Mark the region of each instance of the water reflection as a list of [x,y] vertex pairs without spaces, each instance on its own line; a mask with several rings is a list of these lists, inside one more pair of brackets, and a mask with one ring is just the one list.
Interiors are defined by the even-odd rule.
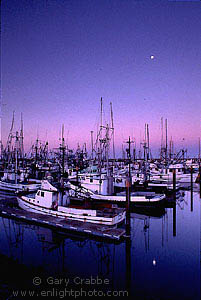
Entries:
[[[100,286],[96,284],[96,289],[120,291],[128,290],[132,296],[141,299],[199,299],[200,245],[200,201],[199,194],[188,191],[175,199],[170,199],[166,207],[158,209],[136,209],[131,211],[131,239],[116,244],[90,239],[83,236],[75,236],[71,234],[66,234],[38,226],[30,225],[10,219],[0,218],[0,249],[1,273],[0,281],[8,294],[13,288],[26,286],[33,287],[33,276],[38,276],[43,279],[40,287],[49,286],[46,279],[52,276],[56,278],[66,278],[70,280],[71,286],[78,288],[85,287],[90,288],[84,283],[80,286],[73,281],[77,277],[83,279],[91,278],[108,279],[109,284]],[[5,276],[6,271],[9,267],[10,276]],[[61,284],[57,288],[61,288]]]

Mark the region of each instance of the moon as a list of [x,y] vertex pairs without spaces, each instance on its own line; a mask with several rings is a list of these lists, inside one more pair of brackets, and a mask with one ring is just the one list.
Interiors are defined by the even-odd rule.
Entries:
[[152,55],[149,57],[153,60],[155,58],[154,55]]

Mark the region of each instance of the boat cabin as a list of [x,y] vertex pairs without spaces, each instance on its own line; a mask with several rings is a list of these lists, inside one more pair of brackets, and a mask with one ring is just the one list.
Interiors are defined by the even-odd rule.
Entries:
[[37,192],[35,198],[35,204],[47,208],[56,208],[58,204],[58,200],[59,196],[58,190],[54,187],[46,180],[42,181],[41,187]]

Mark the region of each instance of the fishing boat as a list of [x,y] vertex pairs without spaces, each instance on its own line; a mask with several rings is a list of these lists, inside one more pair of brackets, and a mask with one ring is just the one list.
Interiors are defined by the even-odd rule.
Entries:
[[125,217],[125,210],[120,208],[110,208],[94,209],[86,208],[82,206],[76,207],[69,204],[68,190],[61,193],[58,188],[49,183],[47,180],[43,180],[40,188],[35,195],[22,195],[18,194],[17,198],[19,207],[27,211],[42,214],[49,215],[60,218],[75,220],[85,222],[101,224],[106,225],[116,225],[124,221]]
[[[141,194],[137,192],[136,193],[132,193],[130,199],[131,204],[143,206],[149,205],[153,205],[162,204],[166,196],[164,195],[166,194],[155,194],[149,193],[145,194]],[[111,195],[113,196],[107,195],[109,196],[95,194],[90,197],[94,200],[104,201],[108,201],[114,203],[126,203],[126,195]]]
[[[125,193],[120,193],[116,195],[104,195],[96,193],[95,193],[91,190],[85,188],[80,185],[81,186],[76,186],[71,183],[68,183],[67,185],[69,189],[69,194],[70,198],[75,199],[81,199],[85,197],[88,198],[92,199],[94,201],[98,201],[114,203],[126,203],[126,197]],[[157,194],[153,192],[133,192],[135,193],[131,193],[130,202],[135,205],[146,206],[162,204],[167,196],[164,194]]]
[[12,192],[23,191],[32,192],[36,191],[40,188],[41,184],[41,182],[40,180],[32,179],[27,179],[22,176],[19,177],[19,175],[13,172],[4,172],[4,174],[0,181],[0,190],[2,190],[8,192]]
[[170,164],[167,168],[167,166],[157,170],[157,171],[152,169],[150,173],[149,177],[151,181],[157,181],[161,180],[170,182],[173,181],[173,172],[175,172],[177,181],[181,183],[190,183],[191,181],[191,175],[192,177],[193,182],[196,182],[196,180],[198,176],[198,172],[194,171],[192,175],[191,174],[189,170],[186,170],[183,164]]

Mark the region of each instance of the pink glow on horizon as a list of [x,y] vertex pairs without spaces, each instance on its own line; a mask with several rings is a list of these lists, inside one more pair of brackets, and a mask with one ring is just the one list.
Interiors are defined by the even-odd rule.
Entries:
[[[6,104],[2,109],[2,126],[3,144],[5,145],[9,132],[13,109],[16,113],[16,131],[20,129],[20,113],[23,112],[24,124],[25,148],[29,149],[38,136],[41,141],[49,141],[50,148],[58,147],[62,123],[65,125],[65,138],[70,148],[76,148],[78,144],[86,143],[90,149],[90,131],[94,130],[94,140],[100,118],[100,98],[103,97],[104,113],[104,124],[108,123],[110,102],[113,106],[116,147],[120,149],[122,144],[128,137],[135,138],[138,149],[143,138],[145,123],[149,124],[150,136],[150,146],[158,151],[161,141],[160,118],[168,118],[168,139],[172,138],[176,147],[187,147],[196,156],[198,140],[201,130],[200,114],[201,110],[201,87],[200,83],[201,73],[201,53],[198,48],[201,43],[200,20],[200,9],[193,2],[186,5],[176,5],[176,3],[165,1],[156,5],[148,1],[129,1],[114,1],[115,6],[108,1],[78,1],[9,1],[2,2],[2,103]],[[154,55],[155,59],[150,59],[150,55]]]

